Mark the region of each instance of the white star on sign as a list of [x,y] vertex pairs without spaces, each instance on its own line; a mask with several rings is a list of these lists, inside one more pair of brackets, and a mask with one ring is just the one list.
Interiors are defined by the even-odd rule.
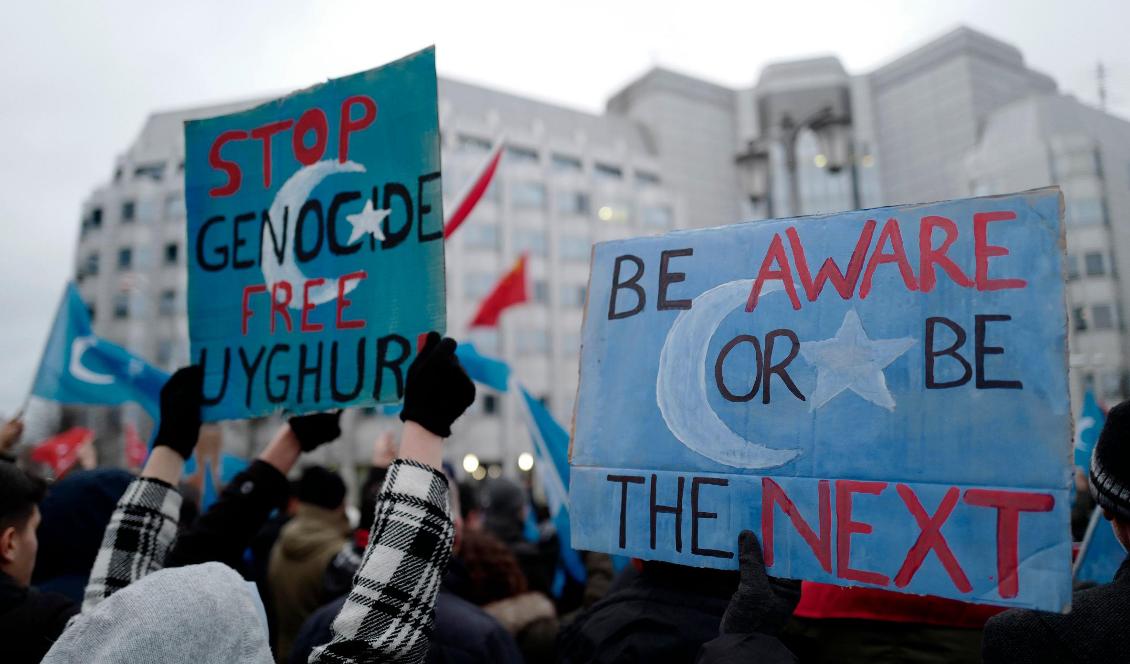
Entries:
[[881,340],[868,338],[861,324],[858,314],[853,308],[847,312],[839,329],[834,337],[821,341],[801,342],[800,352],[807,362],[818,369],[816,388],[809,398],[811,411],[822,406],[846,389],[850,389],[861,397],[879,406],[894,411],[895,402],[887,387],[883,369],[913,346],[916,340],[909,337]]
[[375,239],[384,241],[385,237],[380,226],[381,222],[390,214],[390,210],[386,209],[377,210],[375,206],[375,201],[371,200],[359,213],[347,215],[346,220],[354,226],[347,244],[351,244],[361,238],[367,233],[371,234]]

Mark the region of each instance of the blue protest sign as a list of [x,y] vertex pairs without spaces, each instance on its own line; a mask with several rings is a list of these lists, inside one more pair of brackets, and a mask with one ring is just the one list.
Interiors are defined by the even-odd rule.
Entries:
[[193,359],[205,366],[205,421],[251,417],[282,409],[297,413],[398,401],[419,334],[445,328],[443,222],[434,49],[428,49],[377,69],[330,81],[243,112],[187,123],[185,168],[189,270],[188,310]]
[[738,532],[749,527],[760,536],[770,574],[845,585],[858,585],[996,604],[1063,610],[1069,603],[1071,575],[1070,503],[1071,432],[1066,365],[1061,196],[1056,188],[1020,194],[743,224],[598,244],[594,251],[584,329],[580,380],[571,453],[570,505],[574,547],[700,566],[735,568]]

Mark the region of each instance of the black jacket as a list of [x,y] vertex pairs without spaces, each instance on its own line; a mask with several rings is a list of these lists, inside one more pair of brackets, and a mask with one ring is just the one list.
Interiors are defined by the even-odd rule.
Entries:
[[560,633],[557,644],[560,662],[693,662],[704,644],[718,637],[721,618],[738,583],[737,573],[678,566],[661,563],[648,563],[643,571],[623,584],[616,583],[609,595],[579,615],[575,621]]
[[[435,609],[435,623],[427,658],[428,664],[522,664],[523,658],[513,638],[500,624],[476,606],[442,589],[437,597]],[[342,597],[320,608],[306,620],[296,638],[288,661],[292,664],[305,664],[313,648],[331,641],[331,624],[340,611],[346,598]]]
[[1010,610],[993,617],[986,624],[983,641],[983,661],[989,664],[997,662],[1014,662],[1019,664],[1043,662],[1122,662],[1130,659],[1130,582],[1130,557],[1119,568],[1112,583],[1074,592],[1070,614],[1060,614],[1018,609]]
[[36,663],[40,661],[64,629],[69,619],[79,612],[80,606],[65,596],[54,593],[44,593],[31,588],[20,587],[9,575],[0,573],[0,650],[3,654],[3,661],[8,664]]

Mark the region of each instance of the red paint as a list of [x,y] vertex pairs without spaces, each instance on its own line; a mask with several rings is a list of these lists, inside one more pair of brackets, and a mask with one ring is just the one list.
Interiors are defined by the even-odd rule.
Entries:
[[[764,282],[773,279],[777,279],[781,281],[794,309],[799,310],[801,306],[795,287],[784,246],[779,234],[774,235],[754,283],[749,296],[746,307],[746,312],[752,312],[756,306]],[[772,269],[773,262],[777,265],[776,269]]]
[[[292,331],[292,322],[289,314],[288,307],[292,299],[293,291],[291,284],[285,280],[281,280],[272,285],[271,294],[270,332],[273,334],[275,330],[276,313],[281,314],[284,320],[287,332]],[[280,302],[277,295],[280,290],[284,291],[285,295],[285,299]]]
[[[374,122],[377,112],[377,106],[373,99],[364,95],[356,95],[348,98],[342,103],[339,130],[339,163],[345,163],[348,159],[348,150],[350,134],[368,127]],[[356,104],[360,105],[363,109],[362,116],[355,120],[351,117],[351,107]]]
[[967,489],[964,494],[964,501],[971,505],[997,509],[997,554],[998,592],[1002,598],[1015,598],[1018,593],[1018,526],[1020,512],[1048,512],[1054,508],[1054,498],[1051,494],[985,489]]
[[[919,248],[920,262],[919,279],[921,292],[926,293],[931,292],[936,285],[935,265],[940,266],[953,282],[963,287],[972,288],[975,284],[946,254],[958,238],[958,229],[953,221],[944,217],[930,215],[922,218],[919,231]],[[936,227],[944,231],[945,237],[940,247],[932,248],[932,233]]]
[[316,305],[310,301],[309,292],[312,287],[316,287],[325,283],[325,278],[314,278],[306,281],[303,288],[303,303],[301,308],[300,329],[303,332],[319,332],[324,329],[324,325],[320,323],[311,323],[308,318],[310,311],[314,310]]
[[211,189],[208,194],[213,197],[223,197],[232,195],[239,190],[242,180],[242,172],[236,163],[222,158],[221,151],[224,145],[231,141],[245,140],[248,136],[248,132],[241,130],[233,130],[221,133],[215,140],[209,150],[209,165],[215,169],[226,172],[228,179],[225,185]]
[[352,320],[347,320],[343,319],[343,311],[351,305],[351,300],[346,297],[346,285],[348,281],[355,280],[360,280],[367,277],[367,272],[362,270],[349,273],[341,276],[338,281],[338,289],[335,324],[337,329],[359,329],[365,327],[365,321],[360,319]]
[[988,265],[990,257],[1009,256],[1009,250],[1002,246],[988,244],[987,233],[987,225],[993,222],[1011,220],[1016,218],[1016,214],[1011,211],[995,211],[974,214],[974,230],[976,269],[976,288],[981,291],[989,291],[1024,288],[1027,284],[1025,280],[1012,278],[1000,279],[990,279],[988,275]]
[[248,322],[253,313],[249,305],[250,296],[255,293],[264,293],[268,290],[265,284],[256,284],[245,287],[243,291],[242,298],[241,330],[243,336],[246,336],[248,331]]
[[273,136],[292,127],[295,121],[291,120],[284,120],[267,124],[253,129],[250,133],[251,138],[260,140],[262,144],[263,166],[263,182],[265,188],[269,188],[271,183],[271,168],[272,164],[271,147],[271,140]]
[[[864,299],[871,291],[874,272],[879,265],[887,263],[896,263],[907,290],[916,291],[918,287],[914,274],[906,255],[900,228],[896,219],[890,218],[884,225],[867,266],[859,292],[860,299]],[[885,242],[891,244],[891,252],[886,254],[883,250]]]
[[[317,108],[311,108],[304,112],[299,118],[292,134],[292,147],[296,158],[302,165],[310,165],[320,160],[325,153],[328,136],[328,122],[325,112]],[[314,131],[315,137],[314,144],[308,148],[305,144],[305,136],[310,131]]]
[[830,257],[825,260],[818,272],[814,281],[811,276],[802,242],[795,228],[790,227],[786,231],[794,258],[797,273],[809,301],[815,301],[820,295],[825,284],[830,280],[842,299],[850,299],[854,294],[876,224],[875,220],[868,220],[865,224],[852,254],[846,274],[841,272],[835,261]]
[[765,566],[772,566],[774,559],[774,508],[779,507],[789,518],[794,528],[808,545],[825,571],[831,573],[832,569],[831,552],[831,530],[832,524],[831,513],[830,484],[828,480],[820,480],[818,484],[819,536],[800,514],[795,505],[780,486],[770,478],[762,477],[762,486],[761,527]]
[[852,520],[852,495],[858,493],[878,496],[887,486],[887,482],[878,482],[847,480],[836,480],[836,573],[838,577],[853,581],[883,586],[889,585],[889,577],[877,572],[850,568],[851,536],[855,534],[869,534],[874,531],[871,524]]
[[958,590],[965,593],[972,592],[972,586],[941,532],[941,527],[952,513],[959,500],[960,492],[958,488],[952,486],[945,494],[933,517],[927,513],[911,487],[905,484],[898,484],[895,489],[915,519],[921,532],[916,541],[909,551],[894,580],[895,587],[904,588],[909,584],[931,550],[934,550],[944,568]]

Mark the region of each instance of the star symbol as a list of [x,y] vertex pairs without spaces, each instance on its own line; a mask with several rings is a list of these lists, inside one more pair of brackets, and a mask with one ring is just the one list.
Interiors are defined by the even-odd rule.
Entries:
[[386,209],[377,210],[375,206],[375,201],[371,200],[359,213],[347,215],[346,220],[354,226],[346,244],[351,244],[361,238],[367,233],[372,235],[375,239],[384,241],[385,237],[380,226],[381,222],[390,214],[390,210]]
[[842,324],[834,337],[821,341],[801,342],[800,353],[807,362],[818,369],[816,388],[809,399],[810,410],[815,410],[825,404],[846,389],[850,389],[861,397],[879,406],[894,411],[895,402],[887,387],[883,369],[913,346],[916,340],[909,337],[894,339],[869,339],[862,326],[856,310],[852,309],[845,314]]

